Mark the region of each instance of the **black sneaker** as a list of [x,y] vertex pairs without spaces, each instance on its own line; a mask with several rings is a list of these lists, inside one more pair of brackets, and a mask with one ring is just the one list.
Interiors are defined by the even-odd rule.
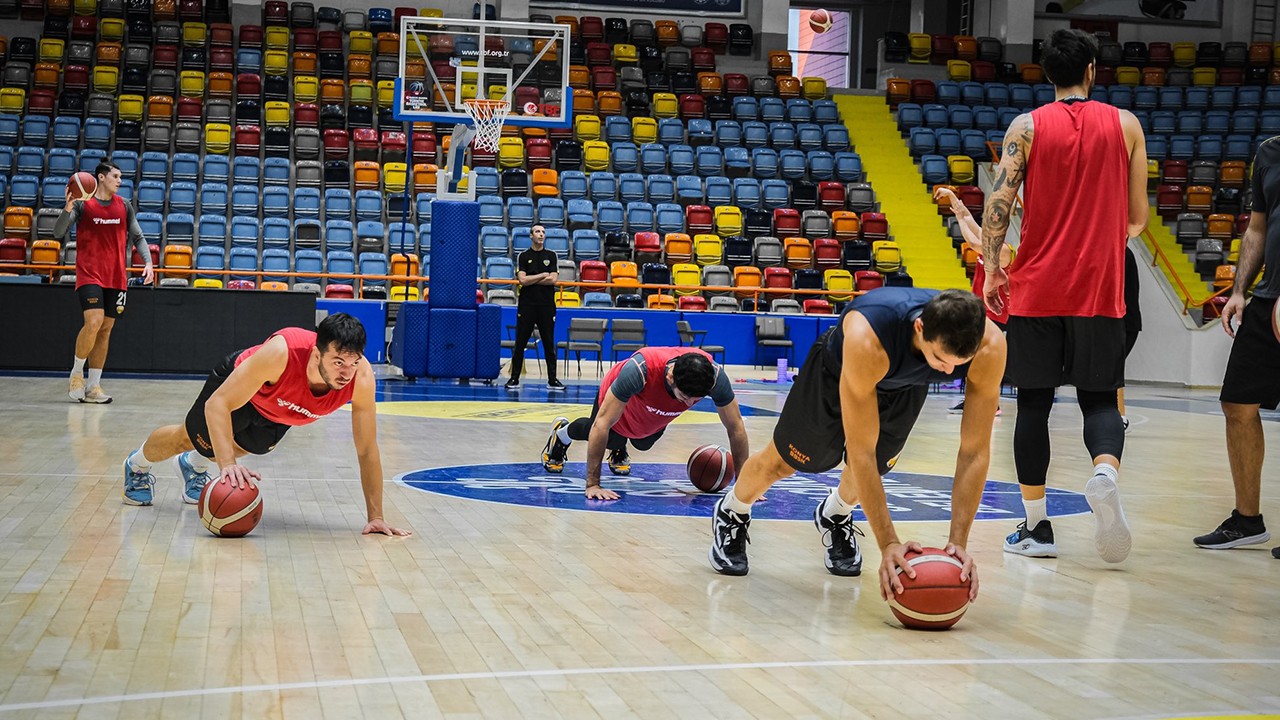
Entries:
[[963,414],[965,401],[963,398],[949,408],[948,411],[951,414]]
[[1280,559],[1280,546],[1272,549],[1272,554],[1274,558]]
[[1051,523],[1046,519],[1041,521],[1032,529],[1028,530],[1026,521],[1019,524],[1015,532],[1006,537],[1004,548],[1004,552],[1032,557],[1041,557],[1052,558],[1058,556]]
[[1264,525],[1262,516],[1250,517],[1241,515],[1238,511],[1233,509],[1230,517],[1225,520],[1211,533],[1194,538],[1193,542],[1198,547],[1208,549],[1227,549],[1247,545],[1268,542],[1270,536]]
[[840,576],[853,577],[861,575],[862,557],[856,537],[864,533],[854,525],[849,514],[829,518],[823,515],[822,510],[825,500],[815,508],[814,523],[823,536],[823,543],[827,550],[824,554],[825,565],[830,573]]
[[562,473],[569,445],[560,441],[557,434],[560,429],[570,423],[566,417],[557,417],[553,422],[552,428],[542,454],[542,464],[546,472],[558,474]]
[[506,390],[514,390],[519,388],[520,384],[519,379],[513,377],[507,381],[504,386]]
[[713,514],[713,539],[708,556],[711,566],[720,574],[735,576],[742,576],[748,574],[748,560],[745,547],[749,541],[750,516],[737,514],[723,507],[727,498],[722,496],[715,506]]
[[616,475],[625,476],[630,474],[631,468],[627,449],[625,447],[618,450],[610,450],[608,464],[612,473]]
[[547,389],[550,391],[563,391],[566,389],[563,383],[562,383],[557,379],[552,379],[547,382]]

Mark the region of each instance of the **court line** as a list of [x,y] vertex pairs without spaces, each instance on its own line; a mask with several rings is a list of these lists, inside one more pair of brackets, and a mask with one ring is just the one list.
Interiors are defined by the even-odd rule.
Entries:
[[1033,665],[1280,665],[1279,658],[975,658],[968,659],[778,661],[772,662],[554,669],[498,671],[348,679],[203,688],[6,704],[0,706],[0,712],[8,712],[204,696],[379,685],[412,684],[480,680],[494,680],[611,675],[704,672],[746,670],[847,668],[856,667],[905,667]]

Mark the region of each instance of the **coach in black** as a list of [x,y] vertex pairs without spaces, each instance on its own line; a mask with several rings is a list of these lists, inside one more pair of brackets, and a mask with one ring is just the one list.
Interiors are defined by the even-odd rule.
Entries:
[[554,298],[558,264],[558,256],[544,247],[545,229],[540,225],[534,225],[531,230],[531,248],[521,253],[517,261],[517,279],[519,287],[516,334],[512,357],[510,378],[505,387],[510,390],[519,387],[525,349],[535,327],[539,331],[546,360],[548,377],[547,390],[564,390],[564,385],[557,379],[557,362],[554,329],[556,307]]

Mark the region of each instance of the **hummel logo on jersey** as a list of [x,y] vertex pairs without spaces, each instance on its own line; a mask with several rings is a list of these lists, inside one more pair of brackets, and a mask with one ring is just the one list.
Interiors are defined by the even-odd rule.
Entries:
[[282,398],[277,398],[277,402],[280,407],[289,409],[296,412],[313,419],[317,419],[323,416],[313,413],[293,403]]
[[669,412],[658,409],[650,405],[645,405],[645,409],[649,412],[658,415],[666,417],[677,417],[681,415],[682,411]]
[[120,218],[103,218],[96,217],[92,218],[94,225],[120,225],[122,221]]

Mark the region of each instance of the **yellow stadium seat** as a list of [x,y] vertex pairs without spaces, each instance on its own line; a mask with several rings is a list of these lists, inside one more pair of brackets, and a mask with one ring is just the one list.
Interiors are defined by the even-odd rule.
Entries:
[[232,126],[224,123],[208,123],[205,128],[205,149],[206,153],[225,155],[229,153],[232,143]]
[[418,301],[420,298],[420,290],[415,286],[392,286],[390,293],[390,299],[394,301]]
[[1192,72],[1192,80],[1194,85],[1199,86],[1213,86],[1217,84],[1217,69],[1212,67],[1195,67]]
[[221,279],[207,278],[199,278],[194,281],[194,287],[201,289],[223,289],[223,282]]
[[726,237],[743,234],[743,215],[741,209],[735,206],[727,205],[714,208],[714,225],[716,233],[722,237]]
[[264,45],[269,50],[280,50],[285,51],[289,50],[290,44],[290,32],[288,28],[283,26],[267,26],[264,31]]
[[265,75],[282,76],[288,75],[289,69],[289,56],[287,52],[282,50],[267,50],[263,55],[263,71]]
[[947,65],[947,74],[949,80],[959,82],[968,82],[971,78],[971,66],[969,62],[964,60],[948,60]]
[[141,95],[122,95],[118,98],[117,105],[117,115],[120,120],[141,121],[143,116],[145,101]]
[[312,76],[295,76],[293,88],[294,96],[294,102],[309,103],[315,103],[319,97],[319,78]]
[[291,125],[292,121],[292,107],[289,102],[279,101],[269,101],[264,104],[264,120],[266,125],[272,127],[287,127]]
[[[843,269],[829,269],[824,272],[824,288],[834,293],[828,297],[832,302],[846,302],[852,299],[854,280],[851,272]],[[840,294],[833,294],[838,290]]]
[[384,193],[397,194],[405,192],[408,174],[408,166],[402,162],[388,162],[383,165],[383,189]]
[[641,145],[649,143],[655,143],[657,138],[657,125],[655,120],[651,117],[636,117],[632,119],[632,128],[633,140],[637,145]]
[[5,87],[0,89],[0,112],[20,115],[25,112],[26,98],[26,91],[20,88]]
[[374,38],[371,32],[362,30],[357,30],[350,33],[348,39],[348,54],[372,55],[375,49],[374,44]]
[[672,284],[678,286],[674,293],[678,296],[685,296],[700,295],[701,271],[697,265],[689,263],[678,263],[672,266]]
[[[206,45],[208,40],[208,29],[205,23],[201,22],[184,22],[181,27],[182,31],[182,42],[184,46],[195,47],[202,47]],[[277,28],[267,28],[267,35],[269,39],[272,30]]]
[[952,182],[958,185],[968,185],[974,183],[975,173],[975,168],[973,158],[965,155],[950,155],[947,159]]
[[349,88],[350,104],[367,105],[373,105],[375,96],[375,87],[372,82],[366,79],[356,79],[350,81]]
[[520,168],[524,166],[525,160],[525,152],[524,141],[519,138],[504,137],[499,140],[498,159],[497,157],[499,167],[504,169],[511,168]]
[[694,262],[699,266],[704,267],[710,265],[721,264],[723,256],[723,243],[720,236],[713,234],[696,234],[693,239]]
[[601,124],[599,116],[588,114],[579,115],[574,118],[574,127],[575,137],[579,142],[583,142],[600,139],[601,131]]
[[591,140],[583,143],[584,168],[587,173],[609,170],[609,145],[605,142],[598,140]]
[[38,62],[59,64],[63,61],[65,50],[65,43],[63,40],[54,38],[42,38],[39,43],[38,58]]
[[113,95],[117,92],[119,81],[119,68],[112,66],[100,65],[93,68],[92,79],[94,92],[103,93]]
[[928,64],[930,60],[932,49],[932,38],[929,34],[923,33],[910,33],[908,37],[910,52],[908,62],[918,64]]
[[895,272],[902,268],[902,258],[901,251],[896,242],[887,240],[872,242],[872,256],[874,269],[883,274]]
[[673,93],[665,92],[653,93],[653,117],[658,118],[670,118],[677,117],[679,113],[679,102],[677,98]]
[[376,86],[377,104],[378,108],[385,109],[393,107],[395,101],[394,80],[382,80],[377,82]]
[[806,99],[813,101],[825,99],[828,93],[827,83],[824,77],[815,77],[811,76],[802,78],[802,96]]
[[638,52],[635,45],[626,43],[618,43],[613,46],[613,61],[615,65],[634,65],[638,63]]
[[1122,66],[1116,68],[1115,72],[1116,84],[1120,85],[1137,86],[1140,84],[1142,75],[1139,68],[1130,66]]
[[125,37],[126,25],[125,21],[120,18],[101,18],[98,25],[99,39],[103,41],[112,42],[123,42]]
[[179,93],[181,97],[199,98],[203,98],[205,93],[205,84],[206,78],[204,73],[200,71],[182,71],[179,76]]
[[426,17],[443,17],[444,15],[443,9],[434,7],[424,7],[419,9],[419,16]]
[[76,15],[93,16],[97,14],[97,5],[96,0],[74,0],[74,11]]
[[579,293],[572,291],[566,291],[562,290],[555,293],[555,303],[557,307],[569,307],[574,308],[581,307],[581,299]]
[[1195,65],[1197,54],[1197,45],[1193,42],[1175,42],[1172,47],[1173,64],[1177,67],[1190,68]]

